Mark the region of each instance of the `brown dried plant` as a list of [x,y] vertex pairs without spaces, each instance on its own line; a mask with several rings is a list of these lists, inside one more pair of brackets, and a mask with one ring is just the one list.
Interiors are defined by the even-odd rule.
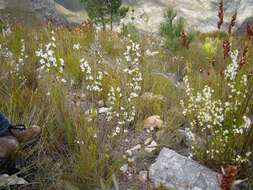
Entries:
[[239,62],[239,69],[240,69],[246,64],[248,56],[249,48],[249,47],[246,43],[244,46],[242,55]]
[[233,165],[228,166],[224,171],[223,169],[223,173],[221,177],[220,186],[221,190],[231,190],[232,187],[236,177],[237,171],[237,167]]
[[189,43],[190,45],[188,38],[187,33],[183,30],[180,35],[182,46],[188,49],[189,49]]
[[88,20],[89,21],[85,21],[80,24],[70,27],[69,26],[70,31],[78,33],[89,32],[94,32],[95,28],[94,23],[92,21]]
[[217,24],[218,28],[219,29],[220,29],[224,21],[224,4],[223,0],[221,0],[219,4],[219,8],[218,13],[219,20]]
[[231,19],[228,30],[228,33],[231,34],[232,32],[232,30],[235,25],[237,17],[237,9]]
[[182,46],[188,49],[189,49],[189,42],[188,38],[187,33],[183,30],[180,35]]
[[81,26],[83,31],[90,31],[91,32],[95,30],[95,28],[94,23],[90,20],[82,22]]
[[248,22],[246,28],[247,37],[249,38],[253,38],[253,28]]
[[229,54],[231,50],[231,44],[229,40],[230,39],[225,39],[227,40],[224,40],[223,44],[224,58],[225,60],[228,56],[229,58]]

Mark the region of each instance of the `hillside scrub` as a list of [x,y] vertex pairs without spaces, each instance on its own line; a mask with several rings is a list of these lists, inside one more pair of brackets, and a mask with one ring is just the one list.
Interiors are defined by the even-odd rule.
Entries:
[[[20,189],[96,189],[125,188],[140,189],[143,184],[137,177],[139,171],[145,169],[144,160],[154,160],[161,146],[178,148],[181,142],[177,144],[178,129],[184,129],[192,139],[191,151],[187,155],[220,173],[222,168],[232,165],[237,167],[237,179],[247,179],[247,187],[252,189],[253,131],[251,118],[252,114],[252,36],[245,37],[227,34],[198,34],[189,48],[182,48],[174,44],[177,50],[173,53],[164,47],[159,37],[145,34],[133,39],[131,35],[109,31],[103,31],[90,27],[80,26],[76,28],[68,28],[49,25],[39,28],[24,28],[18,25],[10,26],[10,30],[0,35],[0,109],[13,123],[36,124],[42,127],[43,132],[39,141],[33,146],[22,146],[10,162],[15,164],[19,175],[31,182]],[[152,136],[160,145],[156,151],[149,153],[145,152],[133,161],[126,157],[126,148],[131,148],[131,141],[142,140],[143,135]],[[144,128],[143,120],[152,115],[159,115],[163,122],[163,127],[150,131]],[[134,168],[130,174],[123,173],[120,168],[127,163]],[[230,45],[229,51],[223,46],[227,39]],[[179,22],[177,36],[183,31]],[[153,185],[147,182],[147,188],[154,189]],[[128,180],[127,185],[122,182],[126,176]]]

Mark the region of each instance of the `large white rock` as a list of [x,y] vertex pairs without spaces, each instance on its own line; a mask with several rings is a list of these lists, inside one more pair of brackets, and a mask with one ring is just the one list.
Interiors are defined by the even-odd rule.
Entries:
[[1,189],[8,186],[19,185],[23,185],[28,184],[28,182],[22,178],[18,177],[19,176],[13,175],[9,176],[8,174],[2,174],[4,175],[0,175],[0,189]]
[[167,148],[163,148],[158,157],[155,163],[151,165],[149,172],[149,176],[152,182],[157,186],[161,184],[166,187],[170,189],[183,190],[220,190],[218,180],[219,174],[205,167],[190,159],[179,154],[172,150]]
[[[137,27],[145,31],[158,32],[160,24],[163,20],[163,14],[164,10],[168,7],[173,7],[178,13],[178,15],[184,17],[187,21],[189,25],[199,31],[204,32],[209,32],[217,30],[217,26],[218,16],[217,18],[218,10],[218,4],[221,0],[134,0],[125,0],[124,2],[128,5],[132,7],[135,11],[130,13],[127,21],[131,21],[131,17],[136,18],[133,22]],[[231,17],[234,13],[237,8],[238,11],[238,15],[236,27],[240,27],[247,20],[253,17],[253,0],[224,0],[225,16],[225,21],[227,25],[230,21]]]
[[162,128],[163,126],[163,121],[161,120],[159,115],[154,115],[152,116],[151,116],[147,118],[143,121],[143,126],[144,128],[153,130],[155,128]]

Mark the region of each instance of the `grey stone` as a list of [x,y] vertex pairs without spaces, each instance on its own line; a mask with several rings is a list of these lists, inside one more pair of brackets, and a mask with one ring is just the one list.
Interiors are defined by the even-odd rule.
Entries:
[[35,25],[48,20],[49,19],[56,23],[67,24],[67,22],[66,18],[57,11],[56,6],[59,5],[53,1],[55,0],[0,0],[0,18],[5,18],[8,14],[8,18],[12,21],[25,24],[31,25]]
[[55,1],[63,6],[68,9],[72,11],[78,11],[82,10],[80,11],[84,10],[84,4],[79,0],[55,0]]
[[139,178],[142,182],[146,182],[148,177],[148,171],[140,171],[139,174]]
[[153,140],[151,136],[150,138],[147,138],[144,142],[145,145],[149,145],[152,141]]
[[156,141],[153,140],[145,149],[146,152],[150,153],[155,150],[156,150],[157,146],[158,146],[156,142]]
[[137,145],[131,148],[130,151],[135,152],[133,151],[137,151],[141,149],[141,144],[137,144]]
[[8,174],[2,174],[4,175],[0,175],[0,188],[10,186],[17,185],[21,185],[28,184],[28,182],[22,178],[18,177],[19,176],[13,175],[9,176]]
[[168,188],[179,190],[220,190],[218,180],[219,174],[205,167],[190,159],[179,154],[172,150],[167,148],[163,148],[158,157],[155,163],[151,165],[149,172],[149,176],[152,182],[157,186],[162,185]]
[[105,107],[102,107],[98,109],[98,113],[101,114],[107,114],[108,113],[110,109]]
[[66,19],[57,12],[56,7],[56,3],[52,0],[31,0],[32,9],[33,9],[36,14],[41,20],[46,21],[48,20],[46,19],[51,19],[53,21],[58,23],[67,24],[67,23]]
[[121,172],[126,173],[128,170],[128,164],[125,164],[120,167],[120,171],[123,171]]

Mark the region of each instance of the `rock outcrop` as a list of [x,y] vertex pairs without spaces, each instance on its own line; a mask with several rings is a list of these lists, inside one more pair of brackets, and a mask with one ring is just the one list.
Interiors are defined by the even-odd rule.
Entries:
[[61,23],[66,23],[66,19],[56,10],[56,6],[57,4],[53,1],[55,0],[0,0],[0,18],[5,19],[7,18],[13,22],[21,23],[31,25],[37,24],[41,22],[47,21],[49,19],[53,20],[54,22]]
[[[123,0],[123,4],[129,6],[131,11],[129,11],[128,17],[123,20],[126,22],[133,22],[138,29],[150,32],[158,32],[160,24],[163,20],[163,16],[164,10],[168,7],[173,7],[178,12],[178,16],[182,16],[187,20],[188,26],[202,32],[211,32],[217,30],[217,26],[218,16],[217,16],[219,0]],[[87,19],[87,15],[82,4],[77,0],[4,0],[0,0],[0,15],[8,13],[20,20],[30,23],[34,16],[40,20],[45,20],[49,18],[61,23],[69,22],[80,23],[85,19]],[[232,15],[233,15],[236,9],[238,13],[236,24],[236,29],[241,32],[243,32],[247,21],[253,23],[253,0],[224,0],[225,16],[225,23],[222,30],[226,30],[227,26],[230,21]]]
[[[132,16],[135,18],[134,23],[139,28],[144,30],[148,30],[153,32],[157,32],[160,24],[163,20],[163,13],[166,7],[172,7],[178,12],[178,16],[182,16],[186,19],[189,26],[194,28],[199,31],[204,32],[211,32],[217,30],[218,12],[218,5],[221,0],[134,0],[125,0],[125,3],[130,6],[135,10],[129,17],[128,21],[130,21]],[[225,16],[225,24],[223,30],[230,21],[232,15],[233,15],[236,9],[238,11],[236,28],[242,30],[242,26],[244,26],[246,21],[253,21],[253,1],[251,0],[224,0]]]
[[181,155],[170,149],[163,148],[158,157],[156,161],[150,168],[149,172],[149,176],[152,182],[157,186],[162,185],[170,189],[183,190],[220,190],[218,179],[220,174],[214,172],[207,168],[188,158]]
[[55,0],[29,0],[31,1],[32,9],[36,14],[38,18],[44,21],[48,19],[50,19],[55,22],[60,23],[67,23],[66,19],[56,10],[56,6],[57,4],[53,1]]

